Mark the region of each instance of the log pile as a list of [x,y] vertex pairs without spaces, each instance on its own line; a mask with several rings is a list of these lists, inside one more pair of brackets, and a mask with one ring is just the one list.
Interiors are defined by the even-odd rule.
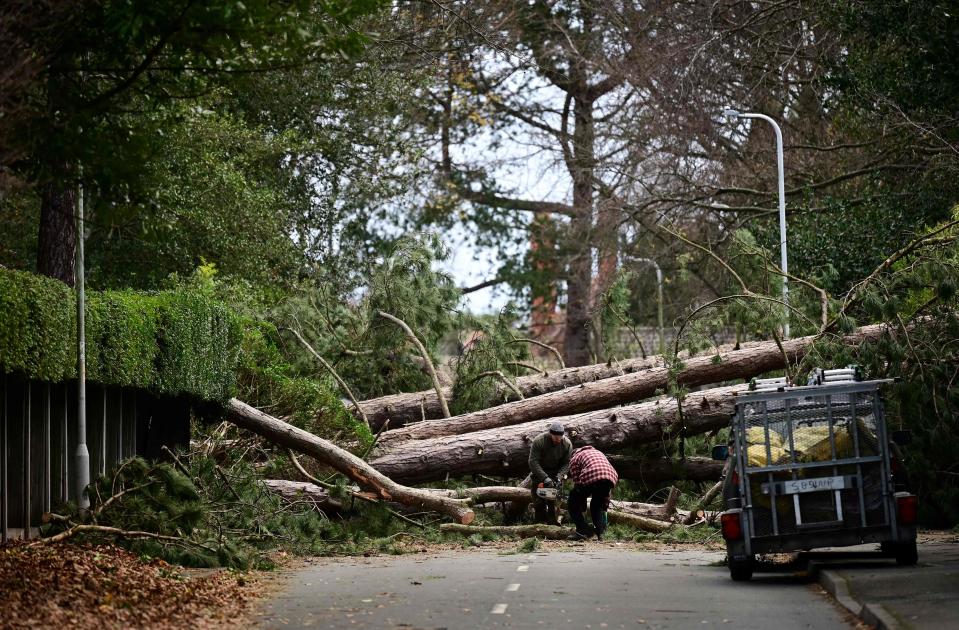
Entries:
[[[781,342],[758,342],[701,357],[686,357],[675,373],[675,382],[688,387],[709,387],[686,394],[682,400],[660,394],[669,386],[669,370],[661,356],[566,369],[517,379],[514,387],[501,390],[502,405],[443,419],[437,391],[400,394],[358,403],[374,430],[382,429],[369,463],[328,442],[232,399],[227,408],[231,421],[277,444],[308,455],[349,477],[374,499],[447,514],[459,525],[448,530],[475,533],[468,526],[473,519],[472,506],[491,502],[523,505],[531,500],[528,489],[512,486],[494,486],[453,491],[411,487],[458,477],[492,475],[519,480],[527,475],[530,442],[554,420],[562,421],[575,446],[589,444],[607,453],[622,478],[667,484],[680,479],[714,483],[691,511],[677,510],[673,496],[663,505],[614,503],[609,519],[652,532],[714,520],[715,514],[706,511],[719,486],[723,465],[703,458],[646,460],[614,453],[624,448],[715,431],[728,425],[735,406],[735,395],[746,388],[745,384],[729,385],[784,368],[802,359],[817,338],[807,337]],[[865,327],[841,339],[849,346],[878,338],[887,328],[883,325]],[[553,537],[554,533],[534,528],[538,535]],[[524,398],[510,401],[518,390]]]

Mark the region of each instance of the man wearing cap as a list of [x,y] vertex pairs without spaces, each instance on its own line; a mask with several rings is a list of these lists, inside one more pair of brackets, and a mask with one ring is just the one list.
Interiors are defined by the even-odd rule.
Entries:
[[[568,496],[568,507],[570,516],[576,527],[576,532],[569,537],[574,540],[585,540],[594,533],[600,541],[608,526],[607,514],[612,489],[618,483],[618,474],[603,453],[588,445],[577,449],[572,455],[568,468],[570,477],[575,485]],[[590,511],[592,526],[587,524],[584,515],[587,504],[587,498],[590,498]]]
[[552,502],[548,502],[537,496],[536,491],[538,486],[552,487],[560,485],[568,470],[572,449],[571,441],[565,436],[565,429],[561,422],[555,421],[550,426],[549,431],[541,434],[534,439],[531,445],[528,462],[531,473],[531,486],[536,522],[556,523],[555,507]]

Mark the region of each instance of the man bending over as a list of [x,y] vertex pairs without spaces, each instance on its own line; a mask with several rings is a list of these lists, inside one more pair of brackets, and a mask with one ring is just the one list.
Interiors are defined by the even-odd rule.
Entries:
[[[594,533],[600,541],[608,526],[607,512],[609,507],[611,492],[618,481],[618,474],[603,453],[590,446],[584,446],[574,451],[569,464],[569,475],[574,484],[568,499],[568,508],[572,519],[576,527],[576,532],[569,537],[573,540],[585,540]],[[592,526],[586,523],[584,515],[589,497]]]

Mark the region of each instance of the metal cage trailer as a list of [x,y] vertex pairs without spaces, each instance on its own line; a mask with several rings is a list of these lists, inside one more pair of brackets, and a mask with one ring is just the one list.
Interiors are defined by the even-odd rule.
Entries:
[[783,378],[753,381],[754,390],[737,396],[729,447],[717,446],[716,458],[729,458],[723,492],[727,510],[721,515],[722,533],[726,541],[731,579],[750,580],[756,555],[876,542],[902,565],[916,563],[916,495],[903,490],[901,458],[897,447],[889,442],[880,392],[881,380],[857,382],[853,369],[815,371],[808,386],[788,387]]

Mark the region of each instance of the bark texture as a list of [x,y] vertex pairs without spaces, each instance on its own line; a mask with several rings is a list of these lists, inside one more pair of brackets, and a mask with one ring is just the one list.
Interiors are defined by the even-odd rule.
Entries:
[[652,459],[635,456],[617,455],[606,455],[621,478],[642,482],[647,485],[674,480],[707,481],[715,481],[721,477],[724,463],[701,457],[692,457],[682,460],[667,458],[660,458]]
[[[597,380],[631,373],[663,365],[662,357],[653,356],[645,359],[635,359],[578,367],[574,367],[516,379],[517,388],[528,398]],[[409,423],[429,419],[442,418],[442,410],[435,391],[427,390],[418,392],[396,394],[360,402],[360,407],[368,418],[372,429],[377,430],[388,418],[394,430]],[[504,402],[516,397],[506,386],[499,386],[499,394]],[[442,389],[447,400],[452,394],[452,387]]]
[[444,532],[459,533],[468,536],[486,533],[501,535],[517,536],[523,538],[529,538],[533,537],[556,540],[566,539],[572,531],[568,528],[552,525],[541,525],[491,526],[470,526],[454,524],[442,524],[439,529]]
[[668,530],[675,525],[668,521],[659,520],[635,514],[613,510],[608,510],[608,518],[611,523],[616,523],[628,525],[641,530],[656,533],[660,533]]
[[277,479],[267,479],[262,482],[270,491],[291,502],[305,501],[313,504],[315,508],[327,513],[337,513],[341,511],[343,506],[339,501],[329,496],[328,490],[309,482],[301,482]]
[[[57,279],[72,287],[75,285],[75,250],[76,246],[75,191],[61,180],[58,179],[47,183],[42,187],[41,194],[40,225],[38,239],[37,270],[40,274]],[[65,178],[66,170],[64,166],[62,174]]]
[[[385,448],[404,440],[420,440],[467,433],[518,424],[544,418],[579,413],[631,403],[654,395],[657,390],[663,390],[668,386],[669,370],[664,366],[649,368],[625,375],[612,377],[450,418],[426,421],[398,429],[384,432],[378,441]],[[787,359],[791,363],[800,360],[818,337],[808,336],[783,342],[781,351],[776,342],[767,342],[717,355],[706,355],[689,359],[676,377],[681,385],[696,386],[740,379],[747,379],[770,371],[785,368]],[[865,328],[843,339],[846,343],[857,344],[882,332],[886,326],[878,325]]]
[[[519,425],[433,439],[401,442],[388,451],[381,450],[371,462],[374,468],[391,478],[407,483],[421,483],[466,473],[505,474],[519,478],[528,472],[527,460],[532,439],[548,428],[549,420],[539,420]],[[679,430],[676,399],[665,397],[630,406],[597,411],[561,418],[574,445],[590,444],[600,450],[611,450],[632,444],[653,442],[675,436]],[[683,406],[687,435],[701,433],[727,426],[734,409],[733,392],[745,390],[745,386],[739,385],[692,393],[687,396]]]
[[475,516],[464,499],[455,499],[439,496],[426,490],[404,487],[374,469],[360,458],[332,443],[258,410],[234,398],[227,402],[226,409],[228,418],[239,427],[253,432],[279,445],[308,455],[345,475],[362,487],[370,489],[380,500],[392,501],[449,515],[462,524],[469,524]]

